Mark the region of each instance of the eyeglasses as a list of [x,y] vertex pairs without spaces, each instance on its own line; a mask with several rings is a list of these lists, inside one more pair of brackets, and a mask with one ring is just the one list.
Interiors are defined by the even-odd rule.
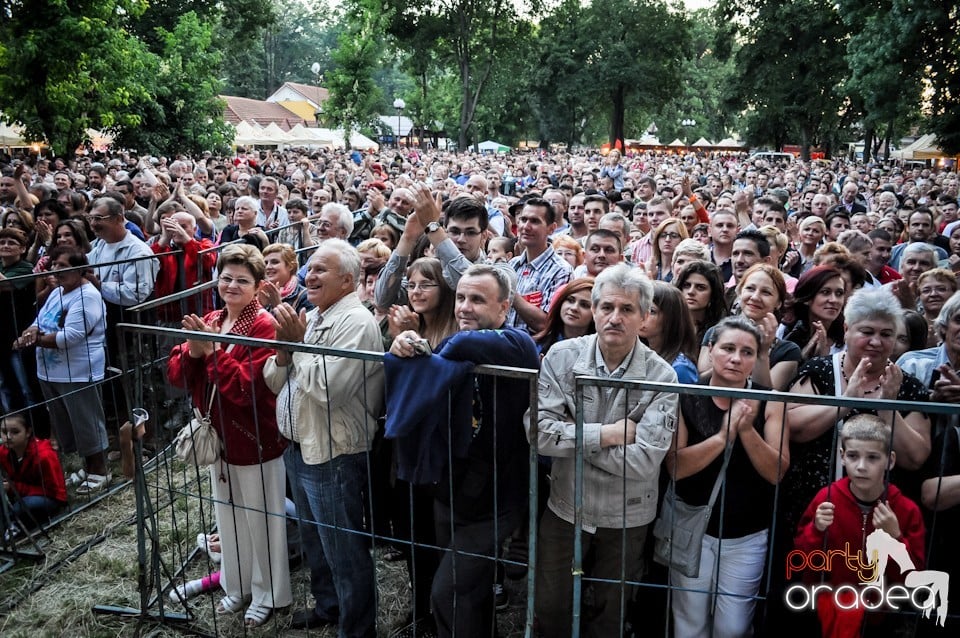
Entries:
[[[927,295],[936,293],[941,294],[947,294],[951,290],[946,286],[925,286],[919,290],[921,295]],[[1,241],[0,245],[2,245]]]
[[88,215],[87,218],[92,221],[102,222],[110,219],[116,216],[113,215]]
[[452,237],[456,237],[465,236],[469,238],[473,238],[479,236],[482,231],[475,229],[468,229],[462,230],[458,228],[449,228],[445,230],[447,234]]
[[328,229],[333,227],[335,225],[331,222],[326,220],[321,220],[316,223],[317,227],[323,229]]
[[670,231],[671,232],[664,232],[660,234],[660,238],[670,239],[673,240],[677,240],[681,238],[681,236],[679,233]]
[[416,283],[408,282],[403,282],[401,286],[405,291],[412,292],[419,290],[426,292],[439,287],[439,284],[427,282]]
[[245,287],[253,285],[255,282],[249,279],[243,278],[234,278],[229,276],[221,275],[218,279],[219,283],[227,287],[228,287],[234,284],[238,285],[240,287]]
[[0,246],[11,246],[22,247],[21,243],[15,240],[5,239],[0,239]]

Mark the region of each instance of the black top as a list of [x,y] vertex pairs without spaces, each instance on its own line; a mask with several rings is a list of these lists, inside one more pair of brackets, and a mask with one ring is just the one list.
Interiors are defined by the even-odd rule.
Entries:
[[[239,239],[244,243],[252,245],[256,247],[261,251],[266,247],[261,238],[258,234],[248,233],[242,236],[239,233],[239,226],[236,224],[231,224],[224,227],[220,237],[220,244],[225,244]],[[263,227],[258,225],[257,228],[263,229]]]
[[[775,487],[759,474],[750,460],[738,437],[733,446],[725,480],[714,506],[706,533],[714,537],[730,539],[739,538],[768,528],[772,522]],[[709,396],[681,395],[680,400],[680,409],[688,431],[688,445],[692,446],[705,440],[727,426],[728,412],[719,408]],[[708,503],[710,494],[723,463],[723,454],[719,454],[709,465],[699,472],[676,482],[676,494],[689,505],[704,505]],[[766,402],[761,403],[753,426],[760,435],[764,434]],[[754,384],[752,389],[767,390],[771,388]],[[723,512],[721,533],[721,507]],[[700,383],[707,383],[702,377]]]

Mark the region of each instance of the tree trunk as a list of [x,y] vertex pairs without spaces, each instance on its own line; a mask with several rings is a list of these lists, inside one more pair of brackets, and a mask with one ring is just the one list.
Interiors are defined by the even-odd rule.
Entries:
[[801,129],[801,159],[807,163],[810,159],[810,137],[805,127]]
[[869,162],[872,155],[874,136],[874,131],[873,127],[868,127],[865,131],[864,138],[863,157],[862,161],[865,163]]
[[610,134],[610,141],[611,148],[616,148],[619,142],[620,147],[623,148],[624,132],[625,108],[625,88],[622,84],[618,84],[611,97],[612,106],[612,110]]

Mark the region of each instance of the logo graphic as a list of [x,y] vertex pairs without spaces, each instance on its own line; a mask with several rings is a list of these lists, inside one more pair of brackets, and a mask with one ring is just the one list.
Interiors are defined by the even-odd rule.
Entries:
[[[788,554],[786,560],[786,573],[788,580],[794,575],[803,572],[817,572],[828,574],[834,570],[846,568],[857,575],[861,585],[845,584],[837,586],[825,583],[812,585],[794,584],[785,591],[785,603],[792,611],[816,610],[818,598],[829,594],[835,607],[842,610],[876,611],[881,609],[895,611],[911,606],[928,619],[936,609],[936,623],[943,628],[948,612],[949,573],[935,570],[917,570],[904,543],[895,539],[882,529],[877,529],[866,537],[866,551],[851,549],[848,542],[843,549],[805,551],[795,550]],[[894,561],[905,576],[903,583],[885,586],[884,575],[890,559]]]

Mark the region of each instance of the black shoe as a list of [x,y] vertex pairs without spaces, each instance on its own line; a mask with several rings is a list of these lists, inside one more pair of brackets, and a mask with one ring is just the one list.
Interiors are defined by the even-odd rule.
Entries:
[[293,613],[290,624],[290,629],[315,629],[338,624],[338,620],[331,620],[318,615],[314,609],[303,609]]
[[493,585],[496,610],[501,611],[508,609],[510,601],[508,593],[502,584],[495,584]]

